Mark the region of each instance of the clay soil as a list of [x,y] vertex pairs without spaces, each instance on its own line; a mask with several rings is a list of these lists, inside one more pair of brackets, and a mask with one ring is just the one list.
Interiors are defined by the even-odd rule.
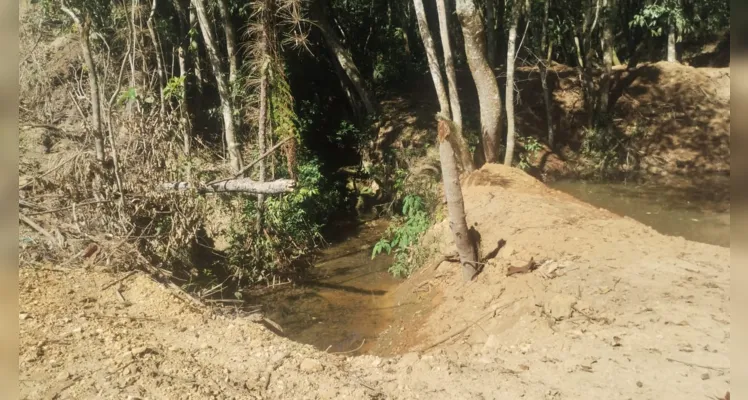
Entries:
[[[592,207],[547,187],[520,171],[489,164],[466,179],[464,192],[469,224],[480,233],[484,256],[503,238],[506,243],[473,282],[463,283],[455,262],[428,263],[396,290],[396,321],[382,335],[372,355],[354,357],[323,352],[276,335],[255,315],[246,316],[207,309],[197,309],[142,273],[116,273],[98,265],[20,269],[20,346],[19,359],[22,398],[32,399],[158,399],[344,398],[439,399],[596,399],[600,398],[677,399],[723,395],[729,388],[729,249],[664,236],[641,224]],[[423,244],[433,250],[434,260],[454,250],[444,221],[430,230]],[[530,272],[506,276],[508,267],[525,265],[531,258],[541,266]]]

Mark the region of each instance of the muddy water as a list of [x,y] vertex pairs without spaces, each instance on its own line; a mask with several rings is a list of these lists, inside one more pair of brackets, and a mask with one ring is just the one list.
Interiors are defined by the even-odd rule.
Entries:
[[562,181],[550,184],[552,188],[562,191],[590,204],[639,221],[666,235],[683,237],[688,240],[728,247],[730,246],[730,223],[729,178],[725,178],[698,185],[661,186],[648,184],[604,183],[594,183],[579,181]]
[[283,288],[261,298],[265,315],[283,327],[283,335],[294,341],[313,345],[323,351],[348,353],[352,355],[366,353],[376,342],[378,334],[388,326],[392,319],[392,310],[389,293],[401,282],[386,271],[392,263],[391,257],[383,254],[371,261],[372,248],[387,228],[388,220],[378,220],[362,224],[351,234],[323,250],[316,262],[311,277],[295,287]]

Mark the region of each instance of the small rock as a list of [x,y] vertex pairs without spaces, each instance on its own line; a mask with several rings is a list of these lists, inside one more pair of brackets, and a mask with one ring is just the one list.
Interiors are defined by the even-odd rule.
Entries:
[[270,360],[273,363],[277,363],[289,356],[288,352],[282,351],[283,352],[279,352],[273,355]]
[[370,364],[374,367],[379,367],[377,366],[381,365],[382,361],[380,358],[375,358],[372,362],[372,364]]
[[318,372],[322,370],[322,366],[320,362],[317,360],[309,358],[305,358],[301,363],[299,367],[301,371],[308,372]]
[[484,344],[483,349],[484,351],[488,351],[497,349],[501,345],[497,336],[493,334],[492,334],[490,335],[489,335]]
[[637,381],[636,384],[636,386],[640,388],[643,387],[643,383],[641,381]]
[[70,373],[67,371],[63,371],[59,373],[56,378],[58,381],[62,381],[66,380],[70,378]]
[[21,320],[25,320],[29,318],[31,316],[27,313],[20,313],[19,315],[19,319]]
[[710,379],[710,374],[708,373],[704,373],[701,375],[701,379],[703,380],[707,380]]

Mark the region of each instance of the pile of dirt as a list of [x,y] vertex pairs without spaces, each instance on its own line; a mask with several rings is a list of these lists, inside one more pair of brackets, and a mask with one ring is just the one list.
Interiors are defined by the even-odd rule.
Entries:
[[[141,273],[119,274],[104,266],[26,268],[20,269],[20,385],[22,398],[200,398],[229,399],[266,398],[390,398],[394,399],[513,398],[549,399],[604,398],[693,398],[721,395],[729,388],[729,250],[660,235],[644,225],[592,207],[550,189],[517,170],[489,164],[468,178],[464,190],[469,223],[479,231],[484,255],[490,252],[501,238],[507,242],[473,282],[463,283],[456,263],[445,262],[424,267],[397,290],[396,322],[382,336],[375,351],[387,357],[325,353],[272,334],[258,315],[247,316],[230,309],[198,309],[177,299],[168,289]],[[432,228],[426,242],[445,254],[453,250],[446,221]],[[541,266],[534,271],[506,276],[508,267],[525,265],[531,258]]]
[[[631,70],[621,67],[616,67],[611,99],[614,103],[613,114],[615,128],[631,140],[630,160],[623,167],[623,172],[637,172],[657,176],[675,175],[694,176],[709,174],[730,174],[730,68],[698,68],[676,63],[660,62],[651,64],[643,64]],[[569,146],[560,157],[544,149],[533,156],[533,165],[545,174],[552,176],[565,176],[578,174],[583,160],[579,156],[585,134],[584,127],[587,119],[577,70],[561,65],[554,65],[553,71],[549,73],[549,85],[553,92],[553,118],[558,142]],[[536,68],[519,68],[518,84],[519,89],[517,115],[518,132],[520,136],[530,135],[545,139],[547,135],[544,106],[542,99],[538,72]]]
[[[480,234],[482,255],[488,254],[504,241],[496,257],[487,261],[481,274],[472,282],[463,283],[459,265],[438,255],[456,253],[447,221],[437,224],[423,242],[433,244],[436,262],[427,265],[398,290],[397,302],[406,306],[397,311],[397,322],[379,343],[390,345],[390,352],[421,350],[429,354],[440,354],[458,362],[481,364],[502,374],[521,378],[529,398],[541,398],[539,388],[565,398],[695,398],[725,394],[730,385],[729,249],[664,236],[635,221],[589,206],[551,189],[518,170],[496,165],[487,165],[466,179],[463,188],[468,222]],[[532,262],[537,269],[513,274]]]

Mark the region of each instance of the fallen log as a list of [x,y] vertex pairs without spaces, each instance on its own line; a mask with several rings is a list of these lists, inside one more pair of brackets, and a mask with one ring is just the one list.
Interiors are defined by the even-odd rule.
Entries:
[[295,180],[285,179],[281,179],[265,182],[260,182],[252,180],[248,178],[238,178],[218,182],[214,182],[203,185],[194,185],[188,182],[179,182],[163,183],[158,186],[159,191],[174,191],[195,190],[200,193],[237,192],[242,193],[265,194],[278,194],[292,192],[296,184]]

